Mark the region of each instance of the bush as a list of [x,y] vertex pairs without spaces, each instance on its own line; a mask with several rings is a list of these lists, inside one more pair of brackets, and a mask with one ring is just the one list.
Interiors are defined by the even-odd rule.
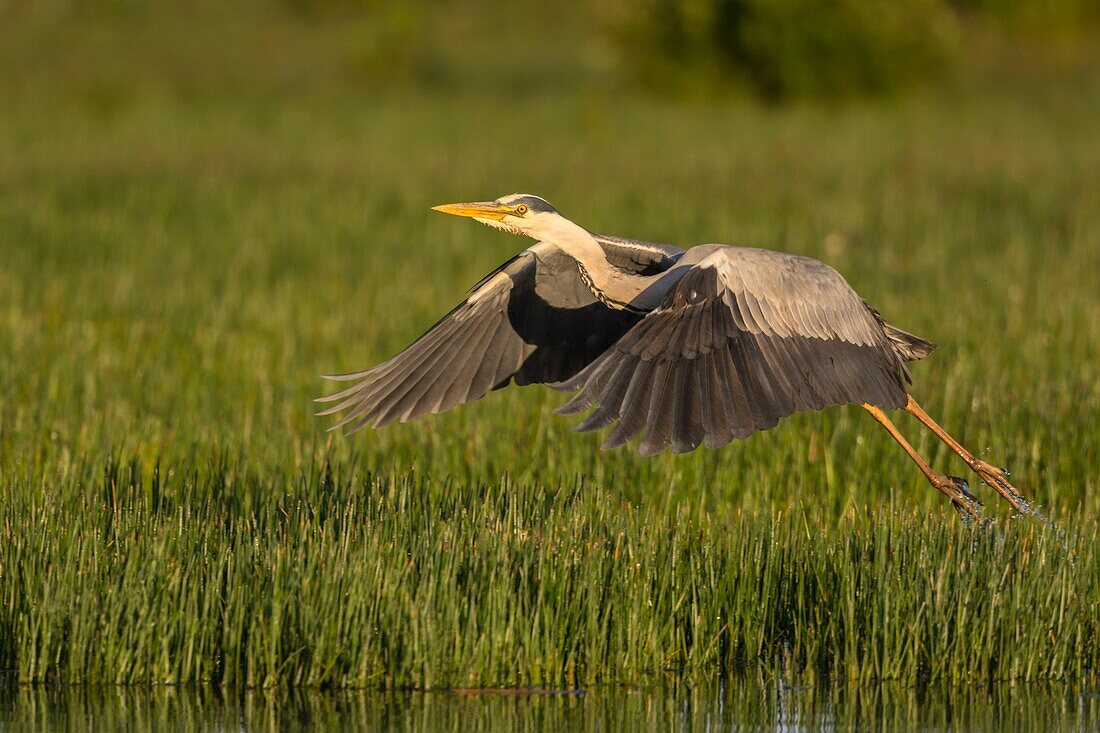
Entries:
[[765,98],[800,96],[829,97],[888,91],[937,77],[952,66],[960,42],[955,11],[941,0],[690,0],[632,0],[620,5],[610,18],[609,28],[620,54],[637,79],[649,86],[691,92],[745,84]]

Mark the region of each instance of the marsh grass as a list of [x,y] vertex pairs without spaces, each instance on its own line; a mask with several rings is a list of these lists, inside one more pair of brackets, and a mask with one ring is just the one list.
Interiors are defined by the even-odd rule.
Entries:
[[[309,64],[312,45],[269,66],[248,55],[287,29],[270,20],[206,48],[249,84],[229,90],[206,78],[175,74],[155,33],[185,34],[186,26],[143,25],[146,67],[102,55],[103,36],[44,22],[0,30],[0,122],[0,665],[27,681],[415,687],[573,685],[757,674],[805,679],[976,681],[1050,678],[1096,684],[1100,578],[1096,549],[1100,415],[1100,187],[1094,74],[1012,89],[964,86],[950,94],[855,107],[766,109],[730,103],[673,106],[586,89],[565,94],[539,77],[500,90],[376,90]],[[502,391],[455,413],[350,438],[326,435],[309,402],[325,388],[316,375],[368,366],[402,347],[523,242],[427,211],[435,203],[535,191],[593,229],[687,244],[713,240],[775,247],[827,259],[895,323],[938,341],[941,350],[915,369],[916,395],[943,423],[989,459],[1009,466],[1059,528],[1010,517],[985,489],[994,531],[964,529],[886,435],[854,407],[800,416],[726,449],[643,460],[626,451],[600,454],[597,436],[573,434],[571,421],[550,415],[562,396],[537,387]],[[964,470],[929,435],[900,424],[941,470]]]
[[1035,522],[975,533],[951,519],[877,509],[845,513],[838,522],[819,522],[811,505],[769,517],[710,513],[686,502],[674,508],[632,504],[580,481],[549,487],[497,480],[486,483],[426,480],[415,474],[346,476],[329,467],[296,474],[239,472],[220,464],[164,484],[163,469],[144,475],[136,463],[62,481],[46,496],[22,492],[4,524],[21,523],[0,551],[6,582],[4,651],[27,681],[162,683],[201,681],[234,686],[282,685],[411,687],[586,686],[604,682],[644,683],[749,671],[869,682],[882,679],[987,682],[1009,679],[1088,679],[1095,667],[1100,609],[1092,592],[1100,582],[1093,527],[1061,538]]

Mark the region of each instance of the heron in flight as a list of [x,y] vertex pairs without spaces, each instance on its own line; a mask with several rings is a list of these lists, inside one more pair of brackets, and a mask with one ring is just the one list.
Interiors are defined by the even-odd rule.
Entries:
[[640,434],[639,453],[648,456],[668,449],[681,454],[704,444],[712,449],[776,425],[781,417],[832,405],[859,404],[890,433],[930,481],[965,516],[979,516],[981,504],[964,479],[935,472],[882,411],[886,408],[903,408],[944,442],[1020,513],[1032,508],[1002,470],[973,455],[938,425],[908,393],[908,363],[927,357],[936,346],[890,324],[832,268],[811,258],[761,249],[705,244],[685,250],[669,245],[595,234],[564,217],[542,197],[517,193],[493,201],[441,205],[434,209],[537,240],[475,284],[463,301],[402,352],[372,369],[327,378],[352,384],[317,401],[336,403],[318,414],[344,413],[332,428],[358,429],[412,420],[468,403],[508,384],[544,383],[577,394],[557,412],[570,415],[592,409],[577,429],[588,432],[614,425],[603,440],[603,449],[617,448]]

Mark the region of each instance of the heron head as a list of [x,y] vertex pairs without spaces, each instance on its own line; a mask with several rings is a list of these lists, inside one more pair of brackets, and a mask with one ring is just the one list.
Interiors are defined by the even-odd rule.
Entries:
[[511,194],[492,201],[448,204],[433,207],[434,210],[449,214],[468,217],[487,225],[516,234],[526,235],[538,239],[542,239],[541,233],[549,231],[555,221],[562,218],[554,207],[542,198],[528,194]]

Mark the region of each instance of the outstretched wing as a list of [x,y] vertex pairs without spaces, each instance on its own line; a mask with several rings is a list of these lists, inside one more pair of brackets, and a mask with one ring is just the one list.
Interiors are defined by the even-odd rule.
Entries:
[[595,430],[619,421],[604,440],[604,449],[616,448],[643,431],[639,452],[647,456],[671,447],[676,453],[694,450],[701,442],[712,448],[776,425],[779,419],[795,412],[846,403],[869,403],[885,407],[900,407],[906,401],[899,358],[873,313],[836,271],[815,260],[770,251],[710,245],[689,250],[668,277],[680,276],[659,305],[608,350],[560,388],[581,391],[559,411],[568,415],[596,406],[577,429]]
[[379,427],[395,420],[408,421],[478,399],[492,389],[503,387],[512,380],[519,384],[559,382],[575,375],[637,323],[641,316],[609,308],[595,299],[582,281],[574,260],[549,243],[540,242],[497,268],[474,287],[468,297],[405,350],[370,370],[328,378],[354,383],[347,388],[317,401],[337,403],[319,414],[344,413],[332,429],[349,425],[349,433],[367,426]]

